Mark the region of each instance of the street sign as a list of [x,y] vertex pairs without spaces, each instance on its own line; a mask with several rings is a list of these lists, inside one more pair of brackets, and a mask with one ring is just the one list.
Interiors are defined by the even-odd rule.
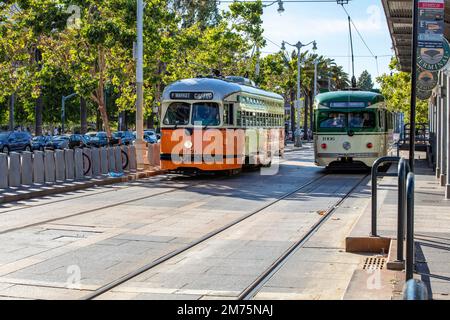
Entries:
[[432,93],[432,91],[430,90],[422,90],[418,89],[417,92],[417,99],[423,100],[427,100],[431,97]]
[[435,48],[442,48],[443,46],[442,41],[443,37],[444,23],[444,15],[445,5],[444,0],[419,0],[418,6],[419,10],[418,15],[418,48],[426,48],[430,49]]
[[420,48],[417,59],[417,65],[421,68],[430,71],[438,71],[445,67],[448,62],[450,58],[450,46],[447,40],[443,37],[443,48]]
[[426,91],[432,90],[437,84],[438,82],[438,76],[437,72],[433,72],[426,70],[425,70],[418,68],[417,77],[417,87],[419,90]]
[[448,41],[443,37],[444,25],[444,17],[445,5],[444,0],[419,0],[418,5],[418,50],[417,65],[423,69],[430,71],[437,71],[443,68],[449,60],[450,56],[450,47]]

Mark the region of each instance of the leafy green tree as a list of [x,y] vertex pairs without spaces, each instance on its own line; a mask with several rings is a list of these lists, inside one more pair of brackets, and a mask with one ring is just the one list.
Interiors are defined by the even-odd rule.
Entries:
[[[410,73],[399,71],[397,58],[393,58],[389,65],[392,74],[384,74],[377,78],[377,80],[380,84],[381,88],[381,92],[385,97],[388,109],[394,112],[403,112],[405,115],[405,121],[410,121],[411,86],[411,77]],[[426,122],[428,117],[428,102],[426,101],[418,100],[416,106],[416,122]]]
[[372,78],[370,74],[367,70],[364,70],[358,79],[357,83],[357,87],[364,91],[369,91],[373,89],[374,84],[372,80]]

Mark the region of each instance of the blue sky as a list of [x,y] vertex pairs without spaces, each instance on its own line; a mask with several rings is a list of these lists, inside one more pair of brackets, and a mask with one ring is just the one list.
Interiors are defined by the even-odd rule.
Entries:
[[[341,6],[334,3],[294,3],[284,2],[285,12],[281,15],[277,12],[278,4],[273,5],[264,9],[264,36],[274,42],[267,41],[267,46],[261,50],[265,54],[278,51],[283,40],[294,44],[300,41],[304,44],[316,39],[318,46],[318,53],[334,59],[338,64],[343,66],[345,71],[351,74],[351,64],[347,16]],[[355,74],[357,78],[363,70],[367,69],[374,79],[379,75],[389,72],[388,65],[393,54],[391,41],[381,0],[352,0],[345,6],[365,41],[374,55],[378,56],[378,68],[375,60],[354,29],[353,34],[355,61]],[[221,8],[226,9],[228,4],[222,3]]]

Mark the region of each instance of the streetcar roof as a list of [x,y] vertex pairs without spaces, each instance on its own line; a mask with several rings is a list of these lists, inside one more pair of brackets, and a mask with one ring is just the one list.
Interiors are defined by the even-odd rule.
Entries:
[[193,78],[191,79],[184,79],[175,82],[166,87],[163,93],[163,100],[171,100],[170,93],[175,92],[212,92],[214,96],[213,100],[223,100],[228,96],[232,94],[241,92],[268,98],[279,100],[285,100],[281,95],[254,87],[244,85],[224,80],[212,78]]
[[316,101],[320,104],[326,104],[330,102],[361,102],[373,104],[378,103],[384,101],[384,97],[380,94],[375,92],[365,91],[336,91],[330,92],[320,94],[316,96]]

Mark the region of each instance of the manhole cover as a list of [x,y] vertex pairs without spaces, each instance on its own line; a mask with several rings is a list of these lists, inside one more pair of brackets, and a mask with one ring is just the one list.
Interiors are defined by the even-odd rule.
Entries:
[[381,257],[369,257],[365,259],[363,267],[363,270],[380,270],[384,269],[386,259]]

